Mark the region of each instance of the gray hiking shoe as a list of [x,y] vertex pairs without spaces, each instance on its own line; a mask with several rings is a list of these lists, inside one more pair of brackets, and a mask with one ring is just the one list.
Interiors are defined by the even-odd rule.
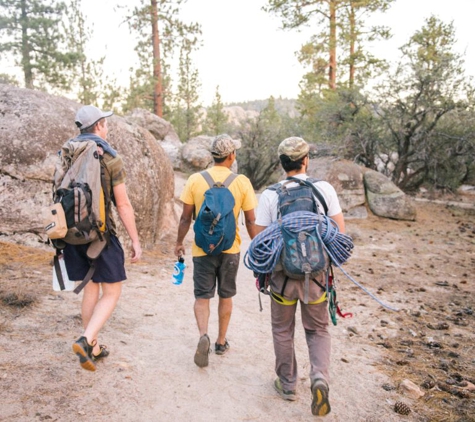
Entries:
[[194,361],[197,366],[201,368],[208,366],[209,355],[211,351],[210,346],[210,340],[207,334],[203,334],[205,335],[201,336],[194,356]]
[[73,352],[79,357],[80,364],[82,368],[91,371],[96,371],[96,366],[93,360],[92,355],[92,351],[94,346],[88,343],[86,337],[82,336],[74,343],[73,342],[72,348]]
[[216,341],[215,346],[215,354],[219,355],[223,355],[224,354],[229,350],[230,346],[226,338],[224,344],[218,344]]
[[296,396],[296,391],[294,390],[284,390],[281,382],[279,378],[277,378],[274,382],[274,388],[284,400],[293,401],[295,401],[297,397]]
[[312,414],[318,416],[324,416],[330,413],[331,407],[329,401],[329,388],[327,382],[323,379],[314,379],[311,385],[312,401],[311,408]]

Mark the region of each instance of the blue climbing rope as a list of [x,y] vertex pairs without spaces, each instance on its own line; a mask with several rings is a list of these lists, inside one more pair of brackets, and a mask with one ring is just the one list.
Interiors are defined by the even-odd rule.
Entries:
[[283,246],[283,241],[281,233],[280,225],[293,232],[307,231],[311,231],[319,224],[319,232],[323,242],[324,247],[333,263],[342,271],[345,276],[382,306],[387,309],[394,311],[399,310],[384,303],[362,285],[351,277],[341,266],[350,258],[354,245],[351,237],[340,232],[337,223],[332,219],[327,216],[319,215],[305,211],[298,211],[285,216],[279,221],[274,222],[252,240],[250,245],[244,256],[244,264],[247,268],[260,274],[272,273],[279,260]]

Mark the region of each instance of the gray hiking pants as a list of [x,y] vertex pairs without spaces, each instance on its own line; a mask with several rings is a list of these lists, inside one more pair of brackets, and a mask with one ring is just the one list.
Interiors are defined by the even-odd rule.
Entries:
[[[327,308],[328,304],[326,300],[318,304],[303,304],[303,282],[296,280],[288,280],[284,293],[284,300],[296,302],[292,304],[282,304],[271,298],[271,318],[273,339],[275,355],[275,371],[281,381],[284,390],[296,390],[298,377],[294,343],[295,320],[297,305],[300,301],[302,324],[304,328],[310,361],[310,381],[319,378],[324,378],[329,384],[329,373],[331,346],[331,338],[328,329],[329,317]],[[271,278],[271,287],[272,291],[280,293],[282,284],[285,277],[282,272],[274,272]],[[315,301],[324,293],[315,283],[311,282],[310,291],[310,302]]]

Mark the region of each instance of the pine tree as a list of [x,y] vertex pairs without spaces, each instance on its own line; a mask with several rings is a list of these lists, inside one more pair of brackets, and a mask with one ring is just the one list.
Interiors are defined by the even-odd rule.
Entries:
[[184,39],[180,50],[179,69],[179,77],[178,88],[174,98],[172,108],[169,113],[164,117],[172,123],[179,137],[182,141],[186,141],[197,135],[199,131],[200,108],[198,91],[200,86],[198,75],[198,71],[194,68],[191,59],[192,47],[188,42],[188,40]]
[[86,20],[81,7],[81,0],[71,0],[67,12],[67,18],[68,28],[67,35],[69,48],[77,53],[78,57],[78,61],[72,72],[74,80],[71,88],[75,91],[78,101],[83,104],[97,104],[101,95],[102,89],[103,67],[105,56],[103,56],[97,61],[93,61],[87,56],[86,52],[89,46],[93,33],[92,29],[86,25]]
[[[304,86],[311,86],[322,87],[322,70],[327,70],[327,83],[329,88],[333,90],[346,78],[338,77],[337,69],[341,64],[349,66],[349,74],[346,79],[350,87],[354,85],[357,66],[361,72],[365,67],[363,62],[376,64],[375,59],[363,50],[362,45],[363,41],[389,36],[387,29],[382,27],[364,28],[364,18],[377,11],[385,11],[394,0],[269,0],[264,10],[279,15],[282,19],[283,29],[297,29],[303,26],[313,25],[316,31],[308,43],[303,46],[298,56],[301,62],[310,67],[310,72],[304,78]],[[342,55],[337,56],[337,48],[344,51]],[[344,75],[344,71],[338,73]]]
[[2,37],[0,43],[0,52],[9,54],[14,60],[16,65],[22,70],[25,88],[35,88],[68,90],[71,80],[71,70],[78,60],[78,54],[65,48],[66,38],[62,24],[62,19],[65,9],[65,3],[52,0],[48,1],[30,0],[0,0],[0,33]]
[[219,86],[216,86],[215,98],[211,106],[207,108],[207,113],[205,121],[203,127],[203,133],[207,135],[214,136],[227,132],[229,127],[227,114],[224,111],[224,106],[221,100],[221,96],[219,92]]
[[[462,57],[454,51],[456,39],[453,24],[447,24],[433,16],[428,19],[423,27],[415,33],[401,49],[403,54],[401,62],[396,71],[379,90],[380,101],[377,110],[387,130],[387,143],[380,148],[387,154],[397,152],[398,160],[391,178],[401,189],[408,191],[416,189],[427,179],[430,169],[444,164],[455,144],[455,140],[450,133],[442,134],[438,132],[444,118],[451,115],[459,117],[473,104],[474,88],[464,74]],[[461,146],[468,140],[461,140]]]
[[149,4],[145,0],[141,0],[141,4],[130,12],[127,18],[131,32],[139,38],[135,50],[138,55],[140,64],[131,78],[129,98],[127,99],[126,108],[141,106],[149,109],[162,118],[167,108],[166,102],[170,94],[169,88],[171,84],[166,72],[170,65],[167,61],[173,57],[174,50],[180,46],[182,38],[187,38],[193,48],[198,47],[198,36],[202,33],[198,23],[186,24],[178,19],[179,7],[184,0],[151,0]]
[[255,189],[259,189],[267,184],[272,177],[274,172],[279,166],[280,161],[277,153],[277,149],[280,142],[287,137],[299,135],[294,125],[292,119],[279,113],[276,108],[275,99],[270,97],[265,108],[260,111],[259,115],[255,118],[242,122],[238,130],[238,135],[242,142],[242,147],[238,153],[237,158],[240,171],[250,179]]

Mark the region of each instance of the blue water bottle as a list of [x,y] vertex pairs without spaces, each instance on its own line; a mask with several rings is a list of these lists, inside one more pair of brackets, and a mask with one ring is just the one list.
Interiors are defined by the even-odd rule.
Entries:
[[185,267],[186,269],[186,264],[184,263],[184,259],[181,255],[176,263],[175,262],[174,268],[172,282],[175,285],[181,285],[183,281],[184,273]]

